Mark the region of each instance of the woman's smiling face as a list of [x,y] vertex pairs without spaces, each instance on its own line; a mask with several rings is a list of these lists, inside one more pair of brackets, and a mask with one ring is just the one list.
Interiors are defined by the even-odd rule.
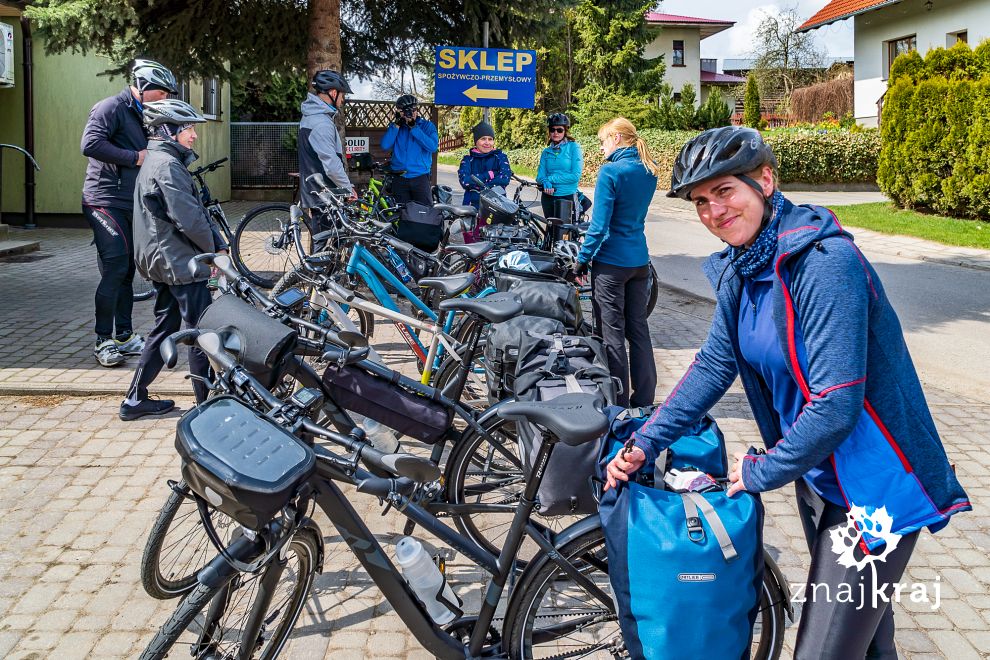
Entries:
[[760,230],[763,218],[765,198],[773,194],[774,186],[772,169],[766,165],[756,176],[750,175],[763,188],[764,196],[759,195],[751,186],[735,176],[724,176],[705,181],[691,190],[690,198],[704,226],[714,235],[723,241],[735,247],[749,246],[754,242]]

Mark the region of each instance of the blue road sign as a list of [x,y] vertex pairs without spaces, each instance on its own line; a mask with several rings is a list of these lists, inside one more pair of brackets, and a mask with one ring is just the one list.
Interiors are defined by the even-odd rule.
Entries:
[[435,79],[435,103],[440,105],[533,108],[535,104],[536,76],[536,52],[531,50],[515,50],[446,46],[438,46],[436,50]]

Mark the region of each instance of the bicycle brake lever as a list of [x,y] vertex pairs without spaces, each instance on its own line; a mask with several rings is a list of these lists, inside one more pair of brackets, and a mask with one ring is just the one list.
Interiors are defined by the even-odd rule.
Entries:
[[183,377],[186,379],[202,382],[206,386],[208,390],[213,392],[220,391],[223,389],[220,384],[205,377],[195,374],[188,373]]

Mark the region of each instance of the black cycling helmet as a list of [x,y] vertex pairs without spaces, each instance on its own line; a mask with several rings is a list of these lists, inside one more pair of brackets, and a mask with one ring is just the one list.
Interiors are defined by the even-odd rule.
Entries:
[[405,94],[398,97],[395,102],[396,108],[401,111],[413,108],[418,105],[418,99],[414,96],[409,94]]
[[131,69],[133,85],[140,92],[144,92],[150,87],[160,88],[172,94],[177,93],[178,86],[175,77],[169,69],[157,62],[145,59],[136,59]]
[[548,117],[547,122],[548,128],[556,126],[569,127],[570,125],[570,121],[567,115],[562,113],[553,113]]
[[674,165],[671,180],[671,188],[667,195],[688,200],[692,189],[702,182],[716,177],[734,175],[755,189],[761,196],[765,196],[759,184],[746,175],[767,163],[776,171],[778,167],[777,160],[759,132],[749,127],[729,126],[707,130],[695,137],[683,146]]
[[336,71],[330,69],[318,71],[314,76],[311,84],[314,90],[318,92],[325,93],[331,90],[338,90],[348,94],[352,93],[350,86],[344,77]]
[[143,118],[145,125],[152,129],[167,124],[179,126],[206,122],[205,117],[197,112],[189,103],[176,99],[167,99],[161,101],[149,102],[143,105]]

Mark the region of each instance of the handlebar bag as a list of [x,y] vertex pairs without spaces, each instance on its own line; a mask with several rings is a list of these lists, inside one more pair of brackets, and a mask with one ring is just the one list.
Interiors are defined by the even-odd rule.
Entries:
[[232,396],[219,396],[207,400],[183,415],[177,426],[175,446],[182,460],[181,475],[194,493],[248,529],[258,530],[272,520],[295,495],[298,487],[315,473],[316,463],[312,449],[284,429]]
[[515,222],[515,215],[519,208],[517,204],[505,196],[492,189],[484,189],[479,196],[479,205],[478,224],[482,226],[506,224],[511,224]]
[[402,207],[395,235],[400,239],[426,252],[434,252],[440,244],[443,234],[443,215],[438,209],[415,202],[409,202]]
[[397,383],[398,375],[392,380],[375,375],[356,365],[346,365],[342,367],[334,363],[326,368],[322,377],[324,389],[340,408],[363,415],[417,440],[430,444],[438,442],[451,427],[453,411],[438,401],[405,389]]
[[236,336],[240,345],[235,352],[239,363],[266,388],[274,386],[282,376],[285,365],[291,357],[296,343],[296,331],[232,294],[223,294],[210,304],[199,319],[198,328],[206,330],[227,331]]
[[749,658],[753,625],[759,610],[764,568],[763,545],[763,507],[758,496],[745,492],[729,498],[724,491],[682,493],[659,489],[631,480],[603,493],[599,508],[608,559],[608,571],[623,640],[631,657],[651,660],[670,657],[671,649],[677,649],[677,657]]

